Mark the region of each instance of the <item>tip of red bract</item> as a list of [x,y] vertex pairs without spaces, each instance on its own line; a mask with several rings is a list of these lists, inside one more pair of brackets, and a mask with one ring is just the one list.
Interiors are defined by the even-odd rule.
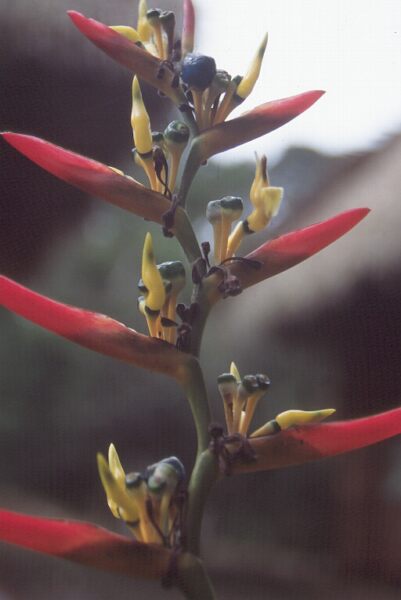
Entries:
[[67,10],[67,14],[73,22],[82,21],[84,21],[88,19],[81,13],[77,11],[73,10]]
[[6,131],[0,133],[0,134],[9,144],[18,149],[26,144],[30,140],[38,139],[33,136],[11,132],[12,131]]

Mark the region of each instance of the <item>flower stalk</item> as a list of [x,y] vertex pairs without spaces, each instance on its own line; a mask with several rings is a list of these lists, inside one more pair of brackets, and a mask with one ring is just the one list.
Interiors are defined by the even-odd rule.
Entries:
[[[87,193],[161,226],[164,236],[178,238],[188,264],[170,260],[157,263],[157,244],[148,232],[144,237],[138,306],[146,321],[147,334],[141,333],[105,315],[62,304],[0,275],[0,305],[57,335],[96,352],[174,379],[182,389],[191,410],[197,442],[197,453],[188,482],[182,462],[175,456],[160,459],[143,469],[125,473],[113,443],[106,458],[100,452],[97,457],[99,475],[111,513],[126,524],[131,537],[120,536],[89,524],[33,517],[0,510],[0,540],[93,567],[133,576],[161,580],[166,587],[176,586],[186,599],[214,600],[216,595],[200,558],[202,521],[211,488],[226,475],[266,470],[295,465],[368,446],[401,433],[401,408],[355,421],[323,423],[335,409],[285,410],[253,430],[257,406],[270,386],[270,378],[262,372],[241,376],[235,364],[217,378],[218,392],[223,403],[226,429],[213,420],[200,360],[201,342],[210,311],[218,301],[231,297],[310,258],[356,226],[370,211],[366,208],[353,209],[316,224],[269,240],[245,256],[240,256],[242,238],[268,228],[280,208],[284,189],[270,185],[266,156],[256,157],[255,176],[248,189],[252,210],[242,218],[244,203],[238,196],[209,199],[206,216],[210,224],[213,250],[208,240],[199,243],[186,209],[192,182],[202,164],[215,155],[234,148],[283,126],[312,106],[324,93],[318,89],[264,104],[226,122],[226,118],[251,93],[259,77],[268,39],[266,34],[245,75],[233,77],[217,65],[213,57],[194,53],[195,15],[192,0],[183,0],[183,26],[181,38],[177,37],[175,13],[148,7],[146,0],[139,0],[137,28],[126,25],[106,25],[70,10],[69,17],[80,32],[115,61],[132,72],[132,107],[129,119],[133,134],[135,163],[143,168],[147,181],[146,186],[114,166],[107,166],[33,136],[9,132],[1,134],[11,146],[48,172]],[[167,124],[162,132],[154,132],[141,91],[142,82],[148,83],[177,107],[180,117]],[[189,271],[193,285],[188,306],[185,297]]]

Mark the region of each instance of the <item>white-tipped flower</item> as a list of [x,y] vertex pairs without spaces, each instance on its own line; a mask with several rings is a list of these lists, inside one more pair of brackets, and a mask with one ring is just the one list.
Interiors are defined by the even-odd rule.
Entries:
[[233,412],[234,402],[237,396],[238,390],[238,383],[235,375],[228,373],[222,373],[217,380],[219,392],[223,401],[227,430],[229,434],[233,434]]
[[268,375],[260,374],[255,375],[258,384],[258,388],[249,396],[247,401],[244,415],[241,419],[240,428],[240,432],[242,435],[246,435],[255,412],[258,403],[261,398],[265,395],[267,391],[270,386],[270,379],[266,376]]
[[238,388],[238,392],[233,404],[233,432],[235,433],[240,432],[241,416],[242,412],[245,408],[248,398],[258,390],[258,383],[256,377],[253,375],[247,375],[242,378],[242,380]]
[[147,485],[149,491],[152,495],[157,497],[160,503],[159,517],[160,523],[160,527],[164,535],[167,536],[169,527],[171,500],[178,486],[185,478],[185,469],[180,460],[176,457],[169,457],[158,462],[147,469],[148,474]]
[[169,158],[169,176],[168,187],[172,193],[174,190],[181,157],[189,141],[190,133],[188,126],[181,121],[175,120],[170,123],[166,128],[163,135],[165,147]]
[[214,255],[216,263],[221,263],[227,256],[227,246],[230,233],[233,222],[239,219],[243,210],[243,203],[241,198],[229,196],[218,200],[212,201],[208,203],[207,208],[206,215],[213,228],[214,238]]

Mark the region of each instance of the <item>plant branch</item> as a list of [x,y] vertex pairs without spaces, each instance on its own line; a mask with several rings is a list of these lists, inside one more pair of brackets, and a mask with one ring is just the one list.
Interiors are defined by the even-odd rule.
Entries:
[[191,223],[185,210],[176,210],[175,216],[174,231],[175,235],[183,250],[190,264],[192,263],[201,256],[201,251],[194,231]]
[[194,467],[189,485],[189,497],[187,517],[187,535],[186,544],[189,551],[198,556],[200,553],[200,541],[202,520],[203,514],[207,499],[212,487],[219,476],[218,463],[214,454],[208,449],[199,455]]
[[195,357],[190,357],[190,360],[185,367],[179,379],[189,402],[194,420],[197,434],[198,451],[198,455],[208,447],[209,441],[208,429],[211,418],[210,411],[205,384],[201,368],[198,361]]
[[210,580],[204,568],[202,561],[198,558],[188,553],[184,553],[179,559],[178,568],[178,577],[177,586],[181,591],[187,600],[215,600],[216,597]]

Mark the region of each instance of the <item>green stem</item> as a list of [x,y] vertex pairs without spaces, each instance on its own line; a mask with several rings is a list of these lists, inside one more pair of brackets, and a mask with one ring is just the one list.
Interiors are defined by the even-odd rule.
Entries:
[[175,218],[174,233],[184,252],[189,262],[192,263],[201,256],[201,251],[194,231],[191,223],[185,210],[180,209],[176,211]]
[[177,586],[181,591],[187,600],[215,600],[215,596],[211,582],[200,559],[188,553],[185,553],[180,557],[178,565],[178,579]]
[[198,446],[198,455],[208,447],[209,441],[208,429],[211,418],[210,411],[205,384],[201,368],[198,361],[195,357],[191,357],[190,361],[187,365],[180,379],[181,384],[189,402],[194,420],[196,429]]
[[208,496],[219,474],[218,463],[214,454],[209,450],[205,450],[197,459],[191,477],[188,490],[189,494],[187,517],[187,537],[186,544],[189,551],[198,556],[200,553],[200,542],[202,519],[204,510]]

